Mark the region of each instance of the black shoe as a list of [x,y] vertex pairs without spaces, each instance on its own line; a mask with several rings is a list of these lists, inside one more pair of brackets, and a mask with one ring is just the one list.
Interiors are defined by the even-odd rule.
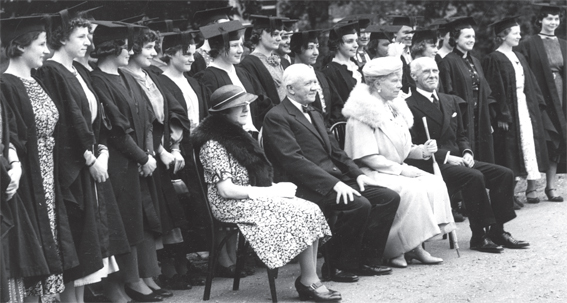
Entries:
[[514,249],[520,249],[528,247],[530,244],[527,242],[514,239],[509,232],[503,232],[502,234],[496,235],[491,234],[490,237],[493,241],[496,244],[504,246],[505,248]]
[[548,201],[555,202],[563,202],[564,200],[565,199],[561,196],[553,196],[552,193],[557,189],[552,188],[548,188],[546,187],[544,191],[548,199]]
[[164,298],[168,297],[172,297],[173,295],[173,293],[172,292],[168,290],[163,288],[157,289],[153,289],[153,288],[148,286],[153,292],[155,294],[160,296]]
[[371,276],[384,275],[391,274],[392,270],[390,267],[382,266],[361,265],[357,273],[362,276]]
[[484,235],[482,237],[476,238],[475,237],[471,238],[470,243],[470,249],[479,251],[481,252],[498,253],[502,252],[503,248],[503,247],[494,243],[488,236]]
[[312,284],[308,286],[303,285],[300,281],[300,275],[295,282],[295,286],[298,293],[300,301],[305,301],[312,298],[316,302],[334,302],[342,300],[341,294],[335,291],[317,292],[316,289],[322,287],[323,285],[320,281]]
[[128,296],[132,299],[137,302],[159,302],[163,301],[163,297],[153,292],[149,294],[145,295],[130,288],[126,286],[124,287],[125,291]]
[[328,276],[327,265],[328,264],[324,263],[321,270],[322,272],[322,276],[324,281],[331,281],[347,283],[351,283],[359,281],[359,277],[356,275],[350,272],[337,269],[333,268],[331,268],[331,275],[330,277]]
[[465,221],[465,217],[460,213],[453,209],[452,212],[453,218],[454,216],[454,221],[457,222],[463,222]]
[[[236,266],[234,265],[228,266],[230,267],[225,267],[219,264],[218,264],[216,268],[216,272],[215,276],[217,277],[234,278],[236,275]],[[239,277],[246,277],[246,272],[244,271],[240,271],[239,273]]]
[[537,190],[530,190],[525,192],[527,202],[533,204],[535,204],[540,203],[540,199],[537,196],[533,198],[528,197],[528,193],[529,194],[533,192],[536,192],[537,194]]
[[187,282],[187,277],[183,275],[175,274],[172,278],[167,278],[163,275],[158,276],[158,280],[160,287],[168,289],[177,290],[188,290],[192,288],[191,284]]

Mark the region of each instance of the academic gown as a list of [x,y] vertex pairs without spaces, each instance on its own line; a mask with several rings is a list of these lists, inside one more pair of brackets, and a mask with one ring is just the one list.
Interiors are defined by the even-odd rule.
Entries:
[[347,69],[346,65],[340,64],[336,62],[329,62],[321,71],[326,77],[329,83],[334,86],[339,95],[342,100],[347,100],[351,91],[357,83],[357,80],[352,77],[352,72]]
[[329,128],[335,123],[341,121],[346,121],[342,114],[342,110],[344,103],[336,89],[335,86],[330,85],[330,83],[327,79],[324,73],[317,70],[314,70],[319,84],[322,90],[325,104],[325,112],[322,111],[321,101],[321,97],[318,93],[313,106],[320,111],[324,118],[325,124]]
[[[567,164],[565,160],[565,156],[567,148],[567,127],[566,123],[567,115],[567,86],[564,85],[562,98],[563,104],[562,103],[556,87],[553,74],[550,69],[547,54],[542,39],[538,34],[522,41],[516,50],[523,54],[534,74],[546,104],[546,111],[552,125],[544,125],[547,132],[550,137],[549,139],[551,146],[549,152],[553,152],[563,154],[561,161],[558,165],[557,173],[565,173],[567,170]],[[565,64],[567,62],[567,41],[562,39],[558,39]],[[563,80],[567,79],[567,69],[564,64],[563,70],[559,72],[562,74]]]
[[144,165],[148,160],[148,153],[153,153],[153,147],[151,122],[151,111],[147,108],[149,101],[133,77],[119,70],[119,75],[108,74],[97,68],[91,74],[93,86],[96,94],[103,105],[106,113],[112,125],[111,129],[107,130],[109,155],[108,171],[130,245],[134,246],[144,241],[144,230],[160,234],[162,230],[157,207],[156,189],[151,179],[139,176],[138,165]]
[[[182,206],[171,182],[169,171],[158,156],[155,157],[158,164],[158,171],[152,177],[155,183],[160,203],[160,213],[162,228],[164,234],[176,228],[185,226],[187,223]],[[159,80],[159,75],[146,71],[161,93],[164,99],[164,119],[163,124],[154,119],[153,124],[153,136],[154,150],[157,150],[163,139],[163,148],[171,153],[171,134],[170,129],[171,125],[175,125],[185,131],[189,131],[190,127],[190,123],[184,110],[179,103],[173,96],[170,91],[165,88]],[[148,108],[152,109],[150,103]]]
[[[25,209],[38,236],[41,244],[40,251],[44,257],[38,256],[36,251],[30,251],[27,247],[22,251],[18,251],[21,255],[18,275],[30,277],[45,276],[45,263],[48,267],[48,274],[57,274],[80,264],[78,258],[70,229],[66,208],[59,188],[58,175],[59,169],[54,165],[55,195],[54,202],[58,220],[57,231],[59,250],[59,255],[55,248],[56,244],[51,231],[41,174],[38,170],[40,166],[39,161],[35,119],[32,105],[23,82],[17,77],[10,74],[2,74],[0,78],[0,90],[4,96],[6,107],[14,122],[10,124],[10,141],[16,148],[22,168],[22,172],[18,192]],[[54,160],[57,161],[58,150],[59,146],[55,145]],[[54,135],[56,138],[58,129],[56,126]],[[30,241],[31,234],[24,238]],[[33,256],[37,256],[36,260]]]
[[[251,103],[250,104],[251,115],[253,124],[259,131],[262,126],[265,114],[273,107],[273,101],[267,96],[259,82],[244,69],[240,67],[235,67],[236,73],[239,79],[242,83],[246,91],[246,92],[258,95],[258,99]],[[233,84],[228,74],[224,70],[211,66],[210,66],[196,76],[200,83],[208,88],[212,93],[221,86]]]
[[280,98],[276,87],[273,79],[270,73],[262,62],[257,56],[253,55],[247,55],[241,62],[239,66],[245,69],[252,77],[256,79],[261,86],[266,95],[271,101],[275,105],[280,104]]
[[[512,169],[517,176],[527,176],[521,145],[518,108],[516,90],[516,79],[514,67],[506,55],[498,51],[494,51],[485,57],[482,62],[487,81],[491,84],[492,95],[496,101],[494,108],[496,114],[493,125],[494,135],[495,163]],[[545,104],[535,78],[522,54],[516,53],[524,71],[525,82],[524,91],[532,125],[538,167],[540,171],[546,171],[549,164],[542,116],[547,116],[544,110]],[[497,124],[499,121],[508,123],[509,129],[505,131],[499,128]]]
[[400,56],[400,58],[403,64],[402,67],[403,74],[402,75],[402,91],[407,94],[410,90],[411,88],[416,87],[416,86],[415,82],[411,76],[411,71],[410,64],[406,62],[406,58],[404,56]]
[[[475,159],[485,162],[494,163],[494,152],[491,121],[491,104],[496,102],[491,96],[491,89],[484,75],[480,61],[472,55],[471,57],[480,79],[478,105],[477,103],[478,114],[475,118],[472,82],[469,72],[468,65],[463,58],[454,52],[450,52],[439,64],[440,80],[443,86],[444,93],[458,96],[467,101],[466,104],[461,104],[461,111],[463,115],[463,122],[466,133],[475,155]],[[479,126],[475,129],[474,119],[476,119]],[[478,141],[474,140],[478,137]]]
[[[1,189],[0,202],[0,224],[1,240],[2,246],[0,250],[1,257],[0,260],[2,284],[2,302],[9,301],[3,297],[8,294],[6,286],[7,278],[20,278],[25,277],[47,275],[49,271],[48,265],[41,246],[41,241],[37,227],[37,222],[32,222],[36,217],[30,217],[20,196],[19,191],[15,193],[11,200],[6,200],[5,192],[11,181],[8,171],[12,168],[8,161],[8,152],[11,135],[11,127],[16,129],[14,117],[8,108],[2,92],[0,92],[1,130],[2,141],[0,143],[0,185]],[[20,189],[22,184],[20,181]]]

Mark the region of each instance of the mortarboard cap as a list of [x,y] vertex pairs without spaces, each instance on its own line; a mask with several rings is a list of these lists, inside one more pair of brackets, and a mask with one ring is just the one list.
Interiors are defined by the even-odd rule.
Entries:
[[227,7],[224,7],[198,11],[194,14],[193,21],[202,27],[215,22],[221,19],[231,19],[233,9],[232,5]]
[[279,17],[255,15],[250,15],[250,18],[253,19],[253,24],[254,28],[267,28],[271,29],[282,30],[283,28],[283,18]]
[[226,22],[208,25],[200,28],[200,31],[204,38],[210,40],[210,42],[218,39],[223,42],[224,46],[228,46],[229,42],[234,40],[238,40],[243,34],[245,28],[240,21],[236,20]]
[[165,19],[163,20],[154,20],[143,22],[140,24],[146,26],[150,29],[154,31],[163,32],[172,32],[178,30],[184,29],[186,28],[187,20],[185,19],[174,19],[176,20],[169,19]]
[[23,16],[11,18],[4,19],[0,19],[0,34],[2,43],[5,47],[13,40],[18,37],[30,32],[39,31],[45,31],[46,16],[42,15],[36,15],[34,16]]
[[294,31],[294,25],[300,20],[296,19],[286,19],[282,20],[283,25],[283,29],[288,32],[290,32]]
[[432,40],[434,44],[436,43],[437,39],[437,34],[435,30],[427,29],[421,29],[413,31],[412,44],[413,45],[414,45],[423,41],[430,40]]
[[100,44],[108,41],[117,40],[128,39],[128,50],[132,49],[135,32],[136,29],[145,29],[146,27],[139,25],[117,21],[99,21],[93,21],[93,23],[98,25],[95,30],[93,35],[93,40],[95,47]]
[[190,45],[195,43],[194,39],[193,34],[199,32],[196,30],[190,30],[188,31],[178,31],[174,32],[160,33],[160,36],[163,37],[162,44],[162,48],[164,51],[170,48],[175,47],[182,44],[183,48],[182,48],[184,55]]
[[399,15],[395,15],[393,16],[389,16],[392,17],[392,25],[401,26],[408,26],[413,28],[413,27],[417,26],[418,21],[424,20],[422,16],[415,16]]
[[511,17],[506,17],[489,25],[493,28],[493,31],[495,35],[496,35],[501,32],[508,28],[518,25],[516,18],[519,16],[515,16]]
[[567,6],[564,4],[567,4],[567,3],[563,3],[563,5],[557,4],[553,4],[552,5],[550,1],[546,2],[541,2],[533,3],[534,6],[539,7],[541,13],[549,14],[554,15],[560,15],[562,10],[566,8]]
[[296,32],[292,34],[290,42],[290,49],[295,50],[293,49],[297,49],[299,50],[302,46],[306,48],[309,43],[317,43],[318,41],[318,37],[321,31],[322,30],[309,30],[311,31],[306,31]]
[[345,23],[341,24],[341,23],[334,26],[330,31],[329,38],[330,40],[334,40],[339,38],[345,35],[352,34],[356,34],[359,30],[359,23],[357,22],[353,22],[349,23]]
[[374,19],[374,15],[370,14],[361,14],[359,15],[354,15],[348,16],[340,20],[339,23],[351,23],[349,22],[355,21],[359,23],[359,31],[364,32],[367,27],[371,24]]
[[377,40],[381,39],[386,40],[391,40],[392,38],[391,33],[386,31],[385,31],[383,26],[375,25],[370,25],[370,26],[366,28],[366,32],[370,32],[371,33],[370,40]]
[[469,28],[476,25],[476,23],[472,17],[462,16],[464,17],[456,17],[448,23],[445,24],[445,28],[452,31],[453,30],[457,30],[465,28]]

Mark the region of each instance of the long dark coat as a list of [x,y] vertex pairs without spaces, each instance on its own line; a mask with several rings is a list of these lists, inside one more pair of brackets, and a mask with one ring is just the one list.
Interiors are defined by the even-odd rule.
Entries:
[[141,243],[144,239],[144,230],[161,233],[161,225],[158,212],[154,185],[149,178],[139,177],[138,166],[146,163],[148,159],[147,153],[153,151],[153,144],[151,134],[151,113],[148,108],[149,101],[133,77],[120,71],[118,75],[108,74],[97,68],[91,74],[93,87],[112,125],[112,129],[108,131],[108,147],[110,155],[108,166],[109,176],[113,187],[129,242],[131,246]]
[[327,79],[324,73],[319,71],[315,70],[315,72],[318,82],[321,87],[323,94],[326,110],[323,114],[322,110],[321,101],[321,97],[318,93],[314,103],[313,104],[314,107],[321,111],[324,118],[325,123],[327,127],[331,127],[334,123],[346,120],[342,114],[342,109],[344,105],[344,100],[340,96],[335,86],[331,85],[331,84]]
[[[514,67],[506,55],[498,51],[494,51],[485,57],[482,62],[487,81],[491,84],[492,95],[496,101],[494,108],[496,114],[493,125],[494,134],[495,163],[512,169],[517,176],[527,176],[522,150],[520,134],[515,71]],[[524,91],[532,125],[536,153],[539,170],[546,171],[549,164],[542,116],[547,117],[545,113],[545,103],[534,76],[525,59],[521,54],[516,53],[521,63],[525,75]],[[508,132],[498,127],[497,122],[507,122],[509,126]]]
[[[10,141],[16,148],[23,172],[18,193],[24,204],[25,211],[29,216],[41,243],[41,248],[44,258],[39,257],[36,259],[31,257],[37,252],[25,251],[17,252],[22,254],[19,265],[19,274],[30,277],[45,275],[45,263],[47,263],[50,274],[56,274],[79,265],[79,262],[71,234],[66,208],[59,189],[57,165],[54,170],[55,184],[55,205],[58,221],[57,228],[60,254],[57,253],[49,222],[42,177],[39,171],[40,166],[39,162],[35,118],[32,106],[24,85],[18,77],[8,74],[1,74],[0,81],[1,91],[5,99],[6,107],[14,122],[10,128]],[[54,157],[58,155],[58,146],[55,146]],[[58,133],[54,133],[55,138]]]
[[245,69],[250,75],[256,79],[261,86],[264,92],[274,105],[280,104],[280,98],[278,92],[272,77],[268,70],[257,56],[253,55],[247,55],[241,62],[239,66]]
[[[240,67],[236,67],[236,74],[247,92],[258,95],[258,99],[250,104],[251,115],[254,126],[259,130],[262,126],[264,117],[269,110],[273,107],[273,101],[267,96],[260,83],[244,69]],[[207,87],[209,91],[213,92],[221,86],[233,84],[229,76],[225,71],[215,67],[209,67],[195,76],[201,84]]]
[[[475,154],[475,159],[486,162],[494,163],[494,152],[491,122],[491,104],[496,102],[491,96],[491,89],[485,77],[480,61],[473,56],[471,56],[475,67],[480,78],[478,108],[478,116],[474,116],[474,107],[472,81],[469,72],[468,65],[463,58],[454,52],[450,52],[439,64],[440,76],[440,81],[443,88],[443,93],[459,96],[467,102],[462,105],[461,111],[463,115],[463,122],[467,136]],[[477,120],[478,127],[475,129],[474,119]]]
[[[567,168],[566,154],[567,150],[567,127],[566,123],[567,115],[567,84],[563,88],[563,94],[560,99],[550,67],[546,51],[540,35],[535,35],[522,41],[516,50],[524,55],[535,76],[547,107],[546,109],[551,125],[544,125],[549,137],[549,152],[562,155],[558,168],[558,173],[565,173]],[[561,72],[564,82],[567,78],[567,68],[564,66],[567,61],[567,40],[559,39],[560,46],[563,57],[564,65]]]
[[[92,117],[86,95],[79,81],[69,70],[59,63],[48,60],[37,72],[37,76],[43,83],[47,92],[53,99],[60,113],[58,124],[59,134],[56,139],[56,143],[61,147],[58,166],[61,191],[66,205],[74,240],[81,265],[66,272],[64,276],[65,281],[72,281],[88,275],[102,268],[102,259],[109,256],[109,233],[107,225],[108,220],[112,220],[117,230],[111,232],[121,236],[122,241],[126,240],[121,218],[115,214],[108,219],[106,200],[110,199],[109,203],[115,203],[112,190],[110,183],[104,184],[97,184],[91,176],[83,155],[86,149],[96,154],[97,143],[92,121]],[[102,106],[98,105],[99,113],[95,121],[95,125],[101,124]],[[120,253],[127,252],[129,247],[122,244],[120,249],[111,251]],[[99,189],[111,190],[113,195],[94,193]],[[88,86],[89,78],[83,78]]]
[[346,65],[341,64],[334,62],[330,62],[322,68],[321,72],[326,76],[331,85],[335,87],[340,96],[343,101],[348,99],[350,93],[354,87],[357,83],[357,80],[352,77],[352,72],[347,69]]
[[[157,171],[153,174],[153,178],[157,191],[158,199],[160,203],[160,209],[159,207],[162,229],[165,234],[175,228],[185,226],[187,223],[182,206],[171,182],[169,171],[157,155],[156,157],[157,164]],[[186,112],[179,103],[167,89],[163,87],[159,79],[160,75],[147,71],[149,76],[156,85],[164,98],[164,119],[163,124],[154,119],[153,124],[153,138],[154,150],[156,150],[162,142],[163,137],[163,148],[171,152],[170,142],[171,140],[171,134],[170,129],[171,125],[175,125],[186,132],[189,131],[190,125]],[[152,109],[151,104],[147,107]]]

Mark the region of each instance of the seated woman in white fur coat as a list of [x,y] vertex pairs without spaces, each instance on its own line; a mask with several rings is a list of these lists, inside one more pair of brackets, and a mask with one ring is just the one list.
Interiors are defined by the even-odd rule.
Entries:
[[422,145],[413,145],[409,129],[413,126],[413,117],[404,100],[398,97],[401,88],[402,64],[401,60],[391,57],[375,58],[364,66],[363,71],[367,84],[360,83],[355,86],[341,113],[348,119],[346,127],[345,150],[348,155],[357,162],[365,174],[374,179],[384,186],[396,191],[401,197],[400,205],[390,231],[384,256],[392,267],[407,267],[407,262],[415,259],[425,264],[438,264],[444,260],[432,256],[420,246],[423,242],[441,233],[448,233],[455,229],[455,224],[452,216],[449,197],[446,186],[442,179],[405,163],[405,158],[418,159],[429,159],[437,149],[436,142],[431,140]]

